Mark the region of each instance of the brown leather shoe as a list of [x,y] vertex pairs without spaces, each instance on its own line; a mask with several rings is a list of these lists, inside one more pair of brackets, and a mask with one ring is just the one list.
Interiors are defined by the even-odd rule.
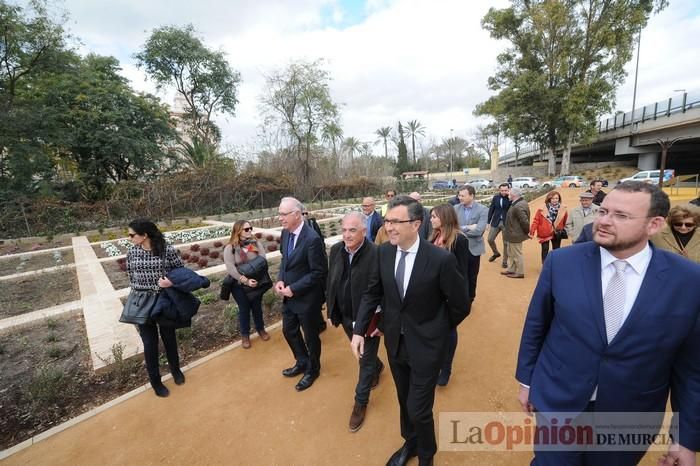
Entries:
[[358,431],[361,427],[363,423],[365,417],[366,411],[366,405],[362,405],[356,402],[355,402],[349,422],[349,428],[350,432],[354,432]]
[[241,346],[245,349],[249,349],[251,346],[251,344],[249,336],[242,336],[241,339],[242,343]]
[[508,276],[510,275],[514,275],[514,272],[508,271],[503,271],[499,273],[502,275]]
[[264,341],[268,341],[270,338],[269,334],[263,329],[261,330],[259,330],[258,333],[259,337]]
[[507,275],[508,278],[513,278],[522,279],[524,278],[524,274],[513,274],[515,273]]

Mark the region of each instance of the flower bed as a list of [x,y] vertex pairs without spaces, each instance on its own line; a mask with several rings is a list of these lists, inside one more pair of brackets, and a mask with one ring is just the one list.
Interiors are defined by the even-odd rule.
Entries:
[[74,264],[74,255],[70,248],[65,250],[56,250],[38,254],[15,257],[5,258],[0,259],[0,276],[3,276],[32,271],[37,271],[46,268],[70,264]]
[[39,310],[56,305],[73,301],[80,299],[76,269],[72,268],[51,272],[40,273],[35,275],[0,281],[0,319]]

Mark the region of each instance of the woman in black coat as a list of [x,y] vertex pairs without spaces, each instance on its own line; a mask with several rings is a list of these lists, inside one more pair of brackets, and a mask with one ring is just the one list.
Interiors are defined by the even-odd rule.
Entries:
[[[164,288],[173,286],[172,282],[165,276],[174,269],[184,266],[175,249],[167,244],[162,234],[154,223],[145,219],[138,219],[131,222],[128,226],[129,240],[132,244],[127,253],[126,267],[132,293],[136,292],[160,294]],[[169,396],[169,391],[162,382],[159,368],[158,337],[159,333],[164,346],[170,371],[176,384],[181,386],[185,381],[185,377],[180,369],[175,327],[171,325],[161,325],[149,318],[144,324],[137,324],[138,331],[141,337],[144,347],[144,357],[148,374],[152,388],[157,396],[164,397]]]
[[[448,204],[434,206],[430,213],[430,219],[433,231],[430,240],[434,245],[451,251],[456,256],[458,270],[463,277],[467,277],[468,265],[468,242],[467,238],[460,230],[457,217],[454,208]],[[450,333],[450,340],[447,354],[438,378],[437,384],[441,386],[447,385],[451,374],[452,363],[456,349],[458,340],[457,328],[453,328]]]

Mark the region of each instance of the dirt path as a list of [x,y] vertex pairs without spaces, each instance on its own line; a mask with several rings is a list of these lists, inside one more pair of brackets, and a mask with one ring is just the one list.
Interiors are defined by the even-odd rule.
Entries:
[[[372,392],[365,425],[356,434],[348,433],[347,424],[352,407],[357,368],[344,333],[339,329],[331,328],[322,335],[323,347],[321,376],[311,389],[298,394],[293,388],[297,380],[281,377],[280,370],[292,363],[291,354],[280,331],[275,331],[267,343],[255,339],[251,350],[235,349],[187,372],[187,383],[179,388],[169,381],[171,396],[166,399],[157,399],[150,390],[8,458],[6,464],[96,465],[137,464],[188,464],[311,465],[334,464],[363,465],[383,464],[401,444],[396,396],[388,369],[382,376],[379,387]],[[517,411],[515,372],[516,355],[525,312],[540,269],[539,246],[534,240],[525,243],[526,277],[523,281],[500,276],[500,262],[489,263],[483,256],[476,299],[471,316],[459,327],[460,338],[451,381],[447,387],[438,389],[435,407],[436,421],[439,411]],[[529,465],[530,453],[437,452],[436,464]],[[578,190],[564,189],[564,201],[571,207],[576,206]],[[658,454],[646,456],[645,466],[654,464]],[[380,357],[386,362],[383,344]]]

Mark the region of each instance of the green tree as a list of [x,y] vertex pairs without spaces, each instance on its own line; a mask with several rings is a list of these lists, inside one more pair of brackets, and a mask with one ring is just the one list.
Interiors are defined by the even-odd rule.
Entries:
[[425,135],[425,127],[417,120],[410,120],[405,128],[405,132],[411,138],[412,148],[413,164],[416,165],[415,140],[417,135]]
[[385,158],[388,158],[388,140],[391,136],[392,128],[389,126],[385,127],[382,127],[376,130],[375,133],[378,137],[377,142],[383,142],[385,154]]
[[312,148],[317,141],[323,128],[332,123],[337,124],[339,116],[337,105],[331,99],[329,86],[330,74],[322,68],[323,60],[317,60],[312,62],[298,61],[290,64],[286,69],[276,71],[266,77],[266,92],[261,98],[264,111],[267,115],[267,121],[278,123],[294,142],[296,155],[301,168],[301,178],[304,185],[309,180],[311,164]]
[[404,139],[404,130],[401,122],[399,120],[397,129],[398,137],[398,154],[395,175],[398,179],[403,172],[409,171],[410,167],[409,163],[408,158],[407,148]]
[[237,103],[237,90],[240,83],[240,74],[232,69],[223,52],[209,49],[196,34],[192,24],[183,27],[167,26],[158,28],[153,31],[140,52],[135,55],[137,65],[143,68],[149,77],[154,80],[159,89],[168,86],[174,86],[177,94],[183,97],[186,103],[184,119],[190,136],[204,144],[217,145],[220,139],[220,130],[213,120],[215,112],[234,116]]
[[340,142],[342,141],[343,131],[339,124],[335,121],[331,121],[323,126],[322,135],[322,140],[326,141],[326,142],[331,144],[333,158],[338,158],[337,149]]
[[349,154],[351,165],[354,160],[354,156],[356,152],[359,153],[361,149],[362,142],[358,139],[354,137],[347,137],[343,142],[343,149]]
[[550,174],[555,172],[555,157],[558,146],[565,145],[561,173],[568,174],[571,146],[576,138],[584,142],[593,136],[597,117],[613,108],[615,90],[625,76],[624,65],[632,57],[633,35],[645,26],[653,10],[658,11],[666,6],[666,0],[595,1],[573,0],[512,0],[511,7],[503,9],[491,8],[482,21],[482,25],[496,39],[509,41],[511,46],[498,57],[498,71],[489,80],[489,87],[499,93],[477,108],[477,113],[493,115],[511,137],[517,132],[547,148]]

